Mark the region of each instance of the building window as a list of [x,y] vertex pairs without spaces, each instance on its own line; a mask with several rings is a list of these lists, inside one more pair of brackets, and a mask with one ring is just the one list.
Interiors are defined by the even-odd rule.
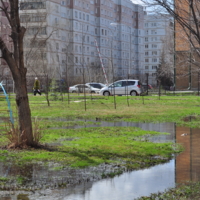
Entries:
[[157,51],[152,51],[152,55],[157,55]]
[[43,15],[30,14],[28,15],[22,15],[20,16],[20,20],[22,23],[29,22],[40,22],[45,21],[45,18],[47,18]]
[[58,18],[55,18],[55,24],[58,24]]
[[145,55],[148,55],[148,50],[146,53],[145,51]]
[[152,62],[157,62],[157,58],[152,58]]
[[75,28],[78,29],[78,22],[75,23]]
[[85,35],[82,36],[82,41],[85,42]]
[[56,48],[58,51],[59,47],[59,43],[56,43]]
[[157,66],[152,66],[152,69],[157,69]]
[[66,5],[66,2],[65,1],[61,1],[61,5]]
[[78,18],[78,14],[76,10],[75,13],[75,18]]
[[55,10],[58,14],[59,10],[59,6],[57,4],[55,7]]
[[151,34],[157,34],[156,30],[151,30]]
[[75,63],[78,63],[78,57],[75,57]]
[[148,45],[145,45],[145,48],[148,48]]
[[30,29],[29,27],[27,31],[28,35],[37,35],[35,34],[42,35],[46,35],[47,34],[46,31],[46,27],[30,27]]
[[149,59],[145,59],[145,62],[149,62]]
[[149,69],[149,66],[145,66],[145,69]]
[[20,10],[24,10],[35,9],[45,9],[46,7],[46,2],[40,1],[36,2],[21,2],[20,5]]

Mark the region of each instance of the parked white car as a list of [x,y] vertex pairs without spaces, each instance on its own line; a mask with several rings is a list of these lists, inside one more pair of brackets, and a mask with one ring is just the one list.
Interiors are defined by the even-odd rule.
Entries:
[[126,95],[137,96],[141,94],[141,84],[139,80],[129,79],[125,79],[127,80],[120,80],[113,83],[108,86],[105,87],[100,90],[99,94],[102,95],[106,96],[113,95]]
[[69,88],[69,92],[72,93],[85,93],[83,92],[88,93],[99,93],[100,89],[89,86],[91,85],[81,84],[76,84],[78,85],[70,86]]

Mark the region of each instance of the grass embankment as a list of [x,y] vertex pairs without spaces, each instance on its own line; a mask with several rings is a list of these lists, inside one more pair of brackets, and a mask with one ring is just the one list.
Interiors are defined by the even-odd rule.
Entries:
[[[174,122],[192,127],[200,127],[199,117],[200,111],[200,98],[196,96],[162,96],[159,100],[159,96],[129,97],[127,103],[127,97],[116,96],[116,110],[113,97],[92,96],[87,96],[87,101],[83,100],[83,96],[78,96],[70,95],[70,102],[67,101],[67,96],[64,96],[64,101],[51,101],[51,107],[47,106],[44,96],[34,96],[30,93],[29,97],[32,116],[37,117],[40,121],[40,125],[43,132],[42,144],[54,145],[54,151],[50,151],[46,149],[32,149],[20,151],[16,151],[0,150],[1,160],[7,162],[14,161],[18,165],[29,162],[46,161],[58,162],[61,168],[65,166],[78,167],[85,167],[102,163],[114,163],[118,165],[125,166],[129,169],[136,169],[146,167],[163,162],[170,158],[172,154],[178,151],[174,144],[168,143],[153,143],[147,140],[147,136],[159,134],[158,132],[149,131],[145,131],[138,128],[130,127],[115,127],[93,128],[69,129],[65,127],[76,124],[84,124],[85,122],[76,120],[78,119],[115,120],[119,120],[143,122]],[[5,146],[9,142],[6,137],[2,129],[0,140],[1,146]],[[0,101],[1,110],[6,109],[6,101]],[[14,100],[10,100],[15,117],[16,111]],[[7,116],[8,113],[0,112],[0,116]],[[184,121],[183,119],[187,117],[190,120]]]
[[147,197],[143,197],[136,199],[139,200],[199,200],[200,198],[200,182],[194,183],[191,182],[172,189],[170,189],[167,191],[163,193],[152,194],[151,196]]

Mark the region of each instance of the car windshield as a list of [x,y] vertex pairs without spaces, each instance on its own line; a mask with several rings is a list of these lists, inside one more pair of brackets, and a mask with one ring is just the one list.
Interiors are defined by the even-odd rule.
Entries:
[[84,85],[79,85],[76,87],[81,88],[90,88],[88,86]]
[[101,89],[102,88],[100,84],[91,84],[89,85],[95,88]]
[[[122,87],[135,85],[136,81],[126,80],[124,81],[118,81],[108,86],[111,87]],[[140,83],[138,80],[138,85],[140,85]]]
[[122,85],[122,81],[119,81],[114,83],[110,85],[108,86],[110,87],[121,87]]

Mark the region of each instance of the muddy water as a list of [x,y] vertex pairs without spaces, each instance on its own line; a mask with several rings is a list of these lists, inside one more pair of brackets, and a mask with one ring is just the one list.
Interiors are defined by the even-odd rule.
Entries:
[[[150,124],[144,123],[114,122],[116,123],[104,122],[95,126],[136,126],[146,130],[152,130],[171,133],[168,135],[164,135],[154,138],[154,141],[172,141],[183,144],[185,151],[172,160],[167,163],[146,169],[126,173],[111,179],[106,179],[94,182],[90,181],[72,187],[68,187],[64,189],[45,189],[28,193],[23,191],[19,192],[10,192],[8,191],[0,192],[0,200],[42,200],[115,200],[132,200],[141,196],[146,196],[152,193],[161,192],[174,186],[179,183],[189,181],[200,181],[200,158],[199,160],[200,149],[199,145],[200,141],[199,132],[200,134],[200,129],[192,129],[184,127],[178,127],[171,123]],[[28,175],[31,177],[38,176],[38,178],[46,175],[48,170],[38,168]],[[50,183],[52,179],[52,175],[49,171]],[[63,172],[62,177],[66,176],[65,172]],[[97,172],[93,171],[94,175]]]

